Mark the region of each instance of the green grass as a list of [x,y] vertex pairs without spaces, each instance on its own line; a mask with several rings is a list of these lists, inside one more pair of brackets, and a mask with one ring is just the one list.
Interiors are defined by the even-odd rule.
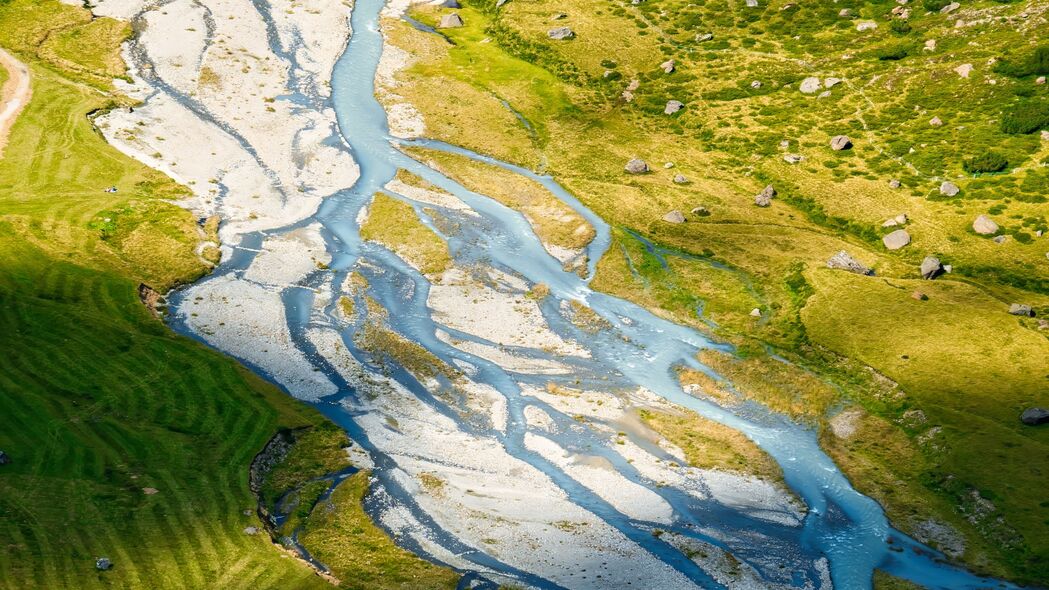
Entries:
[[[1046,307],[1046,242],[1032,236],[1046,219],[1044,163],[1049,147],[1033,134],[1007,133],[1001,121],[1019,120],[1025,132],[1036,128],[1049,95],[1027,75],[1005,77],[987,62],[1008,52],[1015,63],[1041,63],[1019,49],[1048,34],[1044,24],[1011,20],[1024,5],[981,1],[964,5],[962,18],[982,22],[956,31],[953,19],[913,5],[908,27],[890,27],[884,15],[895,5],[888,0],[850,3],[763,3],[759,9],[683,0],[602,3],[585,0],[508,3],[496,10],[487,0],[465,0],[465,28],[441,30],[451,43],[390,22],[391,41],[414,56],[397,90],[424,115],[428,135],[550,173],[613,226],[613,246],[600,262],[594,287],[635,301],[662,315],[713,333],[737,345],[741,359],[706,358],[750,396],[825,429],[828,411],[843,404],[863,409],[862,427],[871,440],[821,439],[856,487],[883,502],[896,525],[908,531],[921,515],[959,527],[971,549],[963,558],[970,567],[1023,581],[1049,578],[1049,513],[1034,492],[1039,468],[1029,458],[1044,455],[1045,432],[1021,427],[1016,416],[1043,391],[1049,340],[1032,323],[1004,313],[1010,301]],[[1004,524],[967,524],[967,493],[974,488],[994,500]],[[888,253],[881,244],[883,220],[907,212],[911,246]],[[876,270],[875,278],[824,272],[825,260],[842,248]],[[919,442],[926,430],[906,426],[900,418],[909,409],[921,409],[943,432],[944,445]],[[978,214],[991,214],[1011,238],[1001,246],[970,231]],[[930,253],[956,269],[933,284],[916,281],[918,265]],[[825,99],[800,94],[797,83],[807,76],[844,78]],[[686,256],[670,256],[665,269],[626,229]],[[770,208],[754,208],[753,195],[769,182],[780,192]],[[635,155],[646,159],[653,171],[643,176],[625,176],[622,165]],[[545,29],[568,25],[578,34],[571,42],[548,41]],[[828,139],[842,132],[853,138],[853,150],[833,152]],[[936,187],[947,177],[963,188],[956,198],[941,197]],[[430,23],[448,10],[416,6],[414,16]],[[672,208],[686,212],[686,224],[665,224],[660,217]],[[663,114],[663,106],[673,97],[687,106],[673,118]],[[880,28],[863,34],[854,30],[858,19],[876,19]],[[451,160],[440,164],[454,177],[470,167]],[[975,65],[969,80],[953,72],[963,62]],[[640,82],[629,102],[620,95],[631,79]],[[666,75],[657,65],[675,58],[677,71]],[[781,160],[786,152],[805,155],[797,166]],[[909,362],[899,359],[904,342],[915,349]],[[704,218],[688,214],[697,205],[712,212]],[[910,298],[916,288],[928,292],[925,303]],[[768,348],[793,362],[786,366],[770,357]],[[837,17],[842,6],[852,9],[857,19]],[[708,31],[715,38],[698,44],[694,36]],[[921,49],[930,37],[938,40],[934,52]],[[678,172],[690,180],[685,186],[671,182]],[[890,178],[902,180],[902,189],[889,188]],[[748,314],[755,306],[763,312],[759,321]],[[450,85],[459,99],[445,100]]]
[[451,264],[451,259],[447,245],[437,234],[423,223],[411,205],[389,196],[380,193],[375,195],[370,206],[367,220],[361,225],[360,234],[363,239],[378,242],[388,247],[403,257],[422,272],[433,277],[441,275]]
[[[88,12],[53,0],[0,2],[0,44],[18,55],[31,69],[34,96],[13,127],[0,167],[0,351],[0,447],[13,461],[0,470],[0,588],[92,589],[102,588],[331,588],[307,566],[275,549],[267,535],[246,535],[243,528],[260,525],[248,481],[248,464],[278,430],[292,429],[305,433],[291,455],[269,476],[266,492],[270,498],[346,461],[339,444],[346,436],[317,413],[212,349],[173,333],[141,304],[136,291],[142,281],[162,291],[200,276],[209,266],[193,253],[198,242],[215,234],[213,224],[200,229],[187,211],[168,202],[185,194],[185,188],[114,150],[93,130],[88,114],[125,100],[111,92],[109,80],[124,70],[114,58],[130,28],[105,18],[92,20]],[[401,570],[425,578],[436,568],[415,561]],[[102,555],[114,560],[112,571],[96,572],[94,560]],[[361,516],[360,494],[351,509]],[[112,184],[119,193],[102,192]]]

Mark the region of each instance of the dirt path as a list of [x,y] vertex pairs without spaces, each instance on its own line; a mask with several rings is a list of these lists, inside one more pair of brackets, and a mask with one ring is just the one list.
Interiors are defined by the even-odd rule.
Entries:
[[10,75],[0,91],[0,155],[1,157],[7,140],[8,132],[22,109],[28,102],[31,94],[30,79],[28,68],[5,50],[0,49],[0,62]]

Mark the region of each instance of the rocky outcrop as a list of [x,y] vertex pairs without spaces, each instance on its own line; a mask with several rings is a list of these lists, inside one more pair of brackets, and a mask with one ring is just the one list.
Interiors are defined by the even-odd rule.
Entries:
[[568,40],[574,38],[575,34],[569,27],[556,27],[548,31],[548,38],[555,40]]
[[687,220],[684,215],[681,211],[677,210],[672,210],[664,215],[662,219],[667,222],[677,224],[683,223]]
[[95,565],[97,570],[102,571],[107,571],[112,569],[113,565],[112,561],[106,557],[100,557],[96,559]]
[[161,314],[160,308],[165,305],[165,299],[160,293],[144,283],[140,283],[137,290],[139,298],[143,305],[147,307],[158,318]]
[[755,205],[762,207],[767,207],[771,205],[772,199],[776,196],[777,192],[772,185],[767,185],[761,192],[756,195],[754,199]]
[[790,164],[796,164],[801,162],[804,158],[803,156],[796,154],[786,154],[782,157],[784,161]]
[[803,80],[799,86],[799,90],[804,94],[813,94],[822,88],[822,83],[819,77],[808,77]]
[[1021,420],[1023,424],[1030,426],[1037,426],[1043,424],[1049,423],[1049,409],[1037,407],[1032,407],[1024,410],[1021,415]]
[[683,175],[682,174],[678,174],[673,178],[673,182],[676,184],[687,184],[688,182],[687,178]]
[[438,28],[455,28],[462,27],[464,23],[461,17],[456,13],[451,13],[453,14],[444,15],[439,22]]
[[664,114],[670,115],[678,112],[684,107],[684,103],[680,101],[676,100],[671,100],[666,103]]
[[905,230],[900,229],[892,232],[883,237],[882,241],[886,248],[890,250],[897,250],[909,244],[911,240],[909,233]]
[[638,158],[634,158],[627,163],[624,168],[625,171],[630,174],[643,174],[647,173],[651,170],[645,161]]
[[944,267],[939,259],[933,256],[926,256],[920,266],[920,272],[923,279],[928,280],[932,280],[944,273]]
[[850,149],[853,145],[850,138],[845,135],[838,135],[831,138],[830,145],[831,149],[835,151],[840,151]]
[[674,72],[676,67],[676,62],[672,59],[663,62],[659,67],[665,72],[663,73],[669,74]]
[[873,271],[858,261],[845,251],[843,250],[837,253],[827,260],[826,264],[828,268],[847,271],[863,275],[872,275]]
[[692,209],[691,212],[692,215],[700,217],[706,217],[711,215],[711,213],[705,206],[699,206]]
[[1013,315],[1029,317],[1033,317],[1035,315],[1031,305],[1014,303],[1010,305],[1009,310],[1009,314]]
[[992,235],[997,233],[999,229],[998,224],[985,215],[979,215],[974,221],[972,225],[973,230],[978,234],[983,235]]
[[890,188],[894,189],[898,189],[902,186],[901,182],[897,179],[891,179],[888,184]]
[[939,188],[940,193],[945,196],[952,197],[958,194],[960,191],[959,187],[952,182],[948,181],[944,181]]

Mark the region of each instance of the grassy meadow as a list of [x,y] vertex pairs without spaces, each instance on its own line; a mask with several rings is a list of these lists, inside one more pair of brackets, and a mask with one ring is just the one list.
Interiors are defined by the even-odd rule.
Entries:
[[[12,460],[0,469],[0,588],[92,589],[99,588],[324,588],[332,585],[273,544],[266,532],[246,534],[246,527],[262,528],[248,481],[249,463],[275,433],[285,429],[298,433],[294,449],[267,475],[261,495],[266,506],[285,493],[304,494],[311,479],[346,465],[345,434],[317,413],[225,357],[193,341],[175,335],[138,300],[137,287],[144,282],[160,292],[203,275],[210,265],[193,251],[214,227],[200,228],[189,212],[170,203],[187,193],[184,188],[111,148],[93,128],[88,114],[126,102],[112,89],[111,78],[125,74],[118,48],[131,30],[125,23],[90,16],[86,10],[50,0],[0,2],[0,44],[31,67],[33,98],[13,127],[0,167],[0,420],[0,447]],[[448,581],[456,575],[407,556],[364,516],[360,502],[368,480],[357,478],[353,492],[337,506],[369,526],[370,588],[404,587],[399,581],[386,585],[382,572]],[[115,564],[110,571],[96,571],[95,559],[105,555]],[[310,537],[324,543],[329,534],[323,530]],[[349,537],[342,550],[352,550],[358,539]],[[351,574],[344,587],[360,588]]]
[[[598,266],[594,287],[629,299],[737,345],[737,355],[708,354],[702,359],[749,396],[819,427],[824,446],[860,490],[880,500],[897,526],[911,532],[929,518],[955,529],[967,545],[961,561],[973,569],[1026,582],[1049,579],[1049,505],[1041,495],[1049,430],[1022,426],[1021,409],[1049,402],[1049,335],[1035,320],[1008,315],[1009,303],[1029,303],[1042,316],[1049,312],[1049,238],[1036,235],[1049,229],[1049,145],[1038,132],[1049,127],[1049,86],[1035,82],[1047,67],[1045,8],[1036,3],[975,1],[947,15],[931,2],[910,2],[908,18],[892,15],[892,0],[822,2],[727,2],[651,0],[636,4],[616,0],[516,1],[465,0],[459,12],[466,26],[426,34],[394,19],[383,22],[388,39],[410,55],[395,92],[422,112],[428,135],[550,174],[613,226],[613,245]],[[898,251],[883,247],[883,222],[905,212],[911,243]],[[825,269],[827,259],[842,249],[876,271],[871,278]],[[937,255],[954,273],[922,282],[918,267],[926,255]],[[839,438],[827,424],[843,407],[855,412],[854,429]],[[983,213],[1000,225],[1000,243],[974,232],[970,224]],[[452,10],[422,5],[411,10],[412,17],[431,25]],[[444,160],[440,167],[470,185],[471,165]],[[779,191],[770,208],[757,208],[752,197],[769,183]],[[628,176],[622,167],[633,156],[648,161],[650,173]],[[653,422],[688,446],[678,419]],[[576,36],[563,42],[547,38],[547,30],[568,25]],[[834,152],[828,142],[838,133],[851,136],[852,149]],[[674,208],[685,213],[686,224],[666,223],[661,216]],[[817,93],[801,93],[800,84],[807,77],[819,78]],[[742,458],[714,454],[704,460],[739,466]],[[703,385],[715,398],[732,399],[715,381]],[[954,197],[940,194],[940,183],[950,180],[961,189]],[[668,100],[684,102],[682,111],[663,114]],[[658,245],[653,254],[638,237]],[[673,59],[672,73],[660,66]]]

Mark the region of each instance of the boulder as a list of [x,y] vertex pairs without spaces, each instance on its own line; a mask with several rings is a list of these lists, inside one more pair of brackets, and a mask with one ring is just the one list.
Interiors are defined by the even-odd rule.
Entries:
[[670,115],[678,112],[684,107],[684,103],[677,100],[671,100],[666,103],[664,114]]
[[937,116],[935,116],[929,121],[929,125],[938,127],[943,125],[943,124],[942,120]]
[[0,465],[6,465],[10,463],[11,461],[9,456],[4,451],[0,451]]
[[761,207],[769,207],[772,202],[771,198],[763,194],[759,194],[755,196],[754,201],[755,205]]
[[886,228],[891,227],[895,227],[899,225],[899,223],[894,219],[896,218],[890,218],[883,222],[882,227]]
[[647,163],[643,160],[636,158],[629,161],[625,166],[625,171],[630,174],[641,174],[648,173],[650,169]]
[[762,86],[762,82],[758,80],[754,80],[750,83],[750,87],[753,89],[760,89]]
[[96,559],[95,565],[97,570],[102,571],[106,571],[112,569],[113,565],[110,559],[106,557],[100,557]]
[[1034,426],[1049,423],[1049,409],[1035,407],[1024,409],[1021,415],[1021,420],[1024,425]]
[[894,217],[893,219],[900,225],[906,224],[908,221],[908,217],[905,213],[901,213]]
[[745,0],[745,3],[747,7],[752,8],[758,7],[758,0]]
[[898,189],[902,186],[901,182],[897,179],[891,179],[888,184],[890,188],[894,189]]
[[677,224],[684,223],[686,219],[681,211],[677,210],[672,210],[664,215],[662,219],[667,222]]
[[972,225],[973,230],[978,234],[983,235],[992,235],[998,232],[999,228],[998,224],[985,215],[979,215],[974,221]]
[[710,216],[711,214],[707,208],[703,206],[699,206],[691,209],[691,214],[696,216],[703,217]]
[[821,99],[828,98],[833,94],[830,90],[826,90],[822,92],[817,96],[817,99]]
[[923,51],[933,51],[936,49],[937,43],[935,39],[927,39],[924,44]]
[[572,39],[575,35],[573,31],[568,27],[556,27],[548,31],[548,38],[555,40],[567,40]]
[[697,42],[705,42],[713,39],[713,33],[704,33],[702,34],[698,34],[695,38]]
[[828,268],[847,271],[863,275],[872,275],[873,271],[859,262],[845,251],[843,249],[831,257],[826,264]]
[[1049,141],[1049,130],[1042,130],[1040,133],[1040,139],[1043,141]]
[[784,161],[790,164],[795,164],[799,163],[804,159],[803,156],[796,154],[786,154],[782,157]]
[[801,83],[799,87],[800,92],[807,94],[812,94],[821,89],[822,85],[821,80],[817,77],[806,77]]
[[920,272],[923,279],[928,280],[933,280],[945,271],[941,262],[938,258],[931,256],[926,256],[920,266]]
[[675,60],[671,59],[662,63],[659,67],[667,74],[673,73],[676,68],[676,64]]
[[892,232],[883,237],[882,241],[886,248],[890,250],[897,250],[909,244],[911,240],[909,233],[905,230],[900,229]]
[[1006,242],[1008,238],[1006,235],[998,235],[993,238],[992,241],[997,244],[1002,244]]
[[872,21],[863,21],[857,24],[856,29],[858,32],[862,32],[870,30],[875,30],[878,26],[876,22]]
[[972,64],[963,64],[953,69],[957,74],[963,78],[968,78],[973,69]]
[[833,77],[829,77],[824,80],[824,86],[828,89],[832,88],[842,82],[842,78]]
[[839,11],[838,16],[844,18],[849,18],[853,16],[853,11],[847,8],[844,8]]
[[258,533],[258,528],[253,526],[249,526],[244,529],[243,530],[244,534],[249,535],[254,535]]
[[751,316],[760,318],[762,315],[761,311],[759,308],[755,308],[751,310],[750,315]]
[[1034,312],[1031,305],[1014,303],[1009,305],[1009,314],[1013,315],[1029,317],[1034,317]]
[[957,195],[960,191],[959,187],[952,182],[948,181],[944,181],[939,188],[939,192],[944,195],[950,197]]
[[154,495],[158,493],[159,491],[158,489],[151,487],[144,487],[142,490],[145,495]]
[[851,139],[845,135],[837,135],[832,138],[830,142],[830,146],[833,150],[838,151],[850,149],[852,145]]
[[687,184],[688,182],[687,178],[683,175],[682,174],[678,174],[673,178],[673,182],[676,184]]
[[465,24],[458,13],[451,13],[442,17],[438,24],[438,28],[456,28],[461,27]]
[[506,4],[509,0],[497,0],[496,5],[497,8],[501,7]]
[[956,10],[960,7],[960,3],[956,2],[951,2],[941,8],[939,12],[943,14],[947,14]]

